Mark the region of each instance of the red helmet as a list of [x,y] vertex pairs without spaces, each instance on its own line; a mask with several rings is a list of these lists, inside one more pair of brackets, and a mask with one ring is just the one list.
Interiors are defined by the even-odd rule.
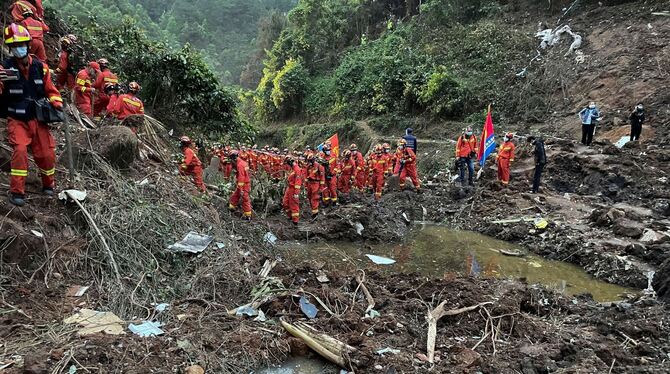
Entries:
[[180,137],[180,142],[185,144],[189,144],[191,143],[191,139],[187,136],[184,136]]
[[142,88],[141,87],[137,82],[133,81],[134,82],[130,82],[128,87],[131,92],[140,92],[138,91]]
[[510,132],[509,132],[505,134],[506,135],[504,136],[510,140],[512,140],[514,136],[514,134]]
[[374,151],[376,153],[381,153],[383,150],[383,148],[381,144],[377,144],[376,146],[375,144]]
[[30,42],[32,38],[28,30],[24,27],[17,24],[13,23],[4,29],[4,40],[5,44],[10,44],[26,42]]
[[351,155],[351,151],[349,150],[345,150],[343,153],[343,157],[345,158],[349,158]]
[[354,150],[358,150],[358,148],[356,144],[354,143],[352,143],[349,148],[353,151]]
[[389,143],[384,143],[382,146],[384,150],[389,149],[391,148]]
[[88,63],[88,67],[92,68],[97,71],[101,71],[100,66],[97,61],[92,61]]

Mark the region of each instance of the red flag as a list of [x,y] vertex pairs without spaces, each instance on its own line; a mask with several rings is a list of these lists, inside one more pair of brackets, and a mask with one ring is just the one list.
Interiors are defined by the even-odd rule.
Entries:
[[330,137],[327,141],[330,142],[331,146],[331,151],[336,155],[334,156],[339,157],[339,141],[338,134],[334,134],[334,135]]
[[489,105],[488,111],[485,124],[482,133],[481,137],[479,150],[478,155],[478,159],[481,167],[485,162],[487,157],[495,150],[495,141],[494,126],[492,118],[491,106]]

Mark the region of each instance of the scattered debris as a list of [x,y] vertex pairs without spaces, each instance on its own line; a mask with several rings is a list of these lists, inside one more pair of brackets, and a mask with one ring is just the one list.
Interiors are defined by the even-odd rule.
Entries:
[[511,250],[499,249],[498,252],[506,256],[517,257],[522,257],[526,255],[526,254],[518,250]]
[[124,321],[122,320],[112,312],[101,312],[89,309],[81,309],[80,311],[69,317],[63,320],[65,324],[76,324],[81,327],[78,331],[78,336],[86,336],[102,332],[111,335],[116,335],[125,334],[123,325]]
[[162,303],[158,304],[155,304],[154,306],[154,310],[159,313],[161,313],[168,309],[170,306],[170,304],[166,303]]
[[83,296],[90,286],[84,286],[76,285],[68,288],[66,295],[68,297],[79,297]]
[[301,311],[310,319],[311,319],[315,318],[318,312],[318,310],[315,305],[310,303],[304,295],[299,298],[300,299],[299,303]]
[[238,316],[244,316],[255,317],[259,315],[258,310],[252,307],[248,304],[247,305],[241,306],[235,309],[235,310],[234,314]]
[[324,334],[317,334],[315,330],[310,326],[302,323],[296,323],[296,325],[292,325],[281,319],[281,325],[292,335],[302,340],[310,348],[329,361],[343,367],[347,367],[346,362],[344,357],[349,357],[349,354],[355,352],[356,349],[331,337]]
[[61,191],[58,195],[58,199],[62,201],[68,201],[68,199],[70,199],[79,201],[83,201],[87,198],[87,193],[84,191],[69,189],[70,190],[65,190]]
[[168,246],[168,250],[175,252],[200,253],[204,251],[210,244],[214,238],[208,235],[199,234],[195,232],[191,231],[180,241],[172,245]]
[[392,259],[375,255],[368,254],[364,255],[367,257],[376,264],[381,265],[390,265],[395,263],[396,261]]
[[429,363],[434,363],[435,357],[435,343],[437,332],[437,323],[443,316],[453,316],[475,310],[483,306],[493,304],[493,302],[485,302],[473,306],[450,310],[445,310],[446,300],[441,303],[433,310],[428,312],[427,318],[429,325],[427,339],[427,358]]
[[193,365],[186,368],[185,374],[205,374],[205,370],[199,365]]
[[383,355],[389,353],[392,354],[399,354],[401,351],[397,349],[388,348],[387,346],[387,348],[379,349],[375,351],[376,354],[381,356],[385,356]]
[[364,231],[364,227],[360,222],[356,222],[354,226],[358,235],[362,235],[363,229]]
[[278,238],[272,233],[271,232],[267,232],[263,238],[265,242],[270,244],[273,245],[275,244]]
[[44,236],[45,235],[40,232],[35,230],[31,230],[31,233],[35,236],[39,238],[43,238]]
[[318,274],[316,278],[318,282],[323,283],[329,283],[330,281],[330,280],[325,273],[322,272]]
[[624,136],[622,136],[615,144],[616,147],[621,149],[622,148],[628,143],[630,142],[630,136],[628,135]]
[[548,221],[545,219],[541,217],[536,217],[533,222],[535,227],[536,228],[541,230],[546,229],[546,228],[548,225]]
[[217,249],[221,249],[225,248],[225,243],[221,242],[216,242]]
[[130,331],[139,336],[144,337],[149,337],[163,335],[164,331],[159,328],[163,325],[160,322],[146,321],[138,325],[136,325],[131,323],[128,327]]

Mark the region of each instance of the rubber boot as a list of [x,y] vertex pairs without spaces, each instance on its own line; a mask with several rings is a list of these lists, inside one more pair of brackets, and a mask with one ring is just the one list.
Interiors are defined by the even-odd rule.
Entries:
[[44,194],[45,195],[49,197],[53,197],[54,195],[54,189],[49,187],[45,188],[42,189],[44,190],[42,190]]
[[9,202],[14,205],[17,206],[21,207],[25,205],[25,196],[23,195],[11,193],[9,197]]

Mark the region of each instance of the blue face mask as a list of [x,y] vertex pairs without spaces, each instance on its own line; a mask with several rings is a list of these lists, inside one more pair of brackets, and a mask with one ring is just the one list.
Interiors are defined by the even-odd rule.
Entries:
[[28,47],[26,46],[22,46],[24,47],[15,47],[11,49],[12,54],[16,57],[19,58],[23,58],[27,56],[28,54]]
[[331,153],[331,151],[324,151],[325,155],[330,155]]

